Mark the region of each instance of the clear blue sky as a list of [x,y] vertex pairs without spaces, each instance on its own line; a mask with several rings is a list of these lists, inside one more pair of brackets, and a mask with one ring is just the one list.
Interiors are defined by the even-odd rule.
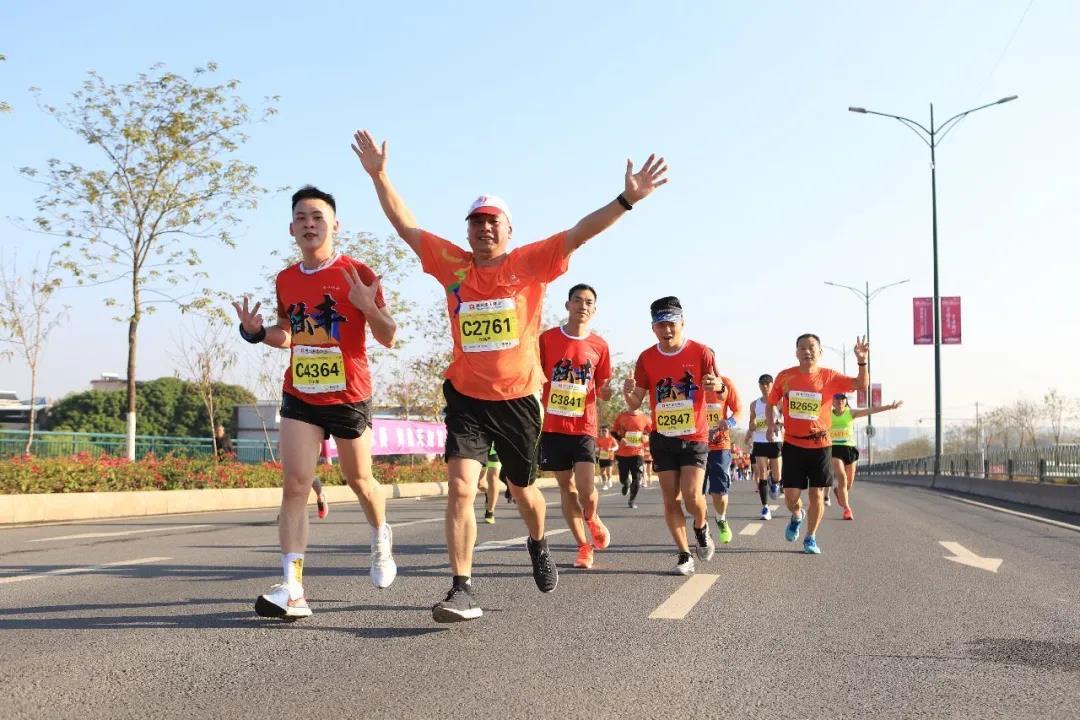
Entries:
[[[88,157],[71,136],[38,110],[26,88],[39,85],[49,103],[62,104],[91,68],[117,83],[159,62],[183,73],[211,59],[221,65],[219,76],[239,78],[247,100],[280,94],[280,115],[255,129],[240,155],[261,167],[260,182],[274,188],[314,182],[336,194],[344,228],[390,234],[368,181],[348,147],[352,130],[362,126],[391,141],[391,176],[423,225],[463,242],[465,207],[481,191],[502,195],[514,209],[516,242],[537,239],[568,226],[618,193],[626,156],[640,162],[653,149],[669,159],[671,182],[573,257],[570,273],[550,287],[556,301],[573,282],[588,281],[599,290],[598,328],[625,359],[652,342],[646,306],[654,297],[676,293],[685,303],[688,334],[715,347],[721,366],[749,396],[757,374],[791,365],[796,334],[816,331],[828,346],[850,345],[863,326],[863,307],[852,294],[824,286],[826,280],[874,287],[910,277],[911,283],[884,292],[871,308],[874,373],[889,399],[907,401],[890,421],[906,425],[933,414],[932,348],[912,346],[911,297],[931,294],[929,159],[925,146],[895,121],[847,113],[849,104],[928,120],[928,103],[934,101],[939,118],[1015,93],[1021,100],[981,112],[963,122],[938,151],[942,294],[964,297],[964,345],[944,348],[945,416],[973,417],[975,400],[989,406],[1040,396],[1051,385],[1080,396],[1080,375],[1071,361],[1080,350],[1078,221],[1080,96],[1074,91],[1080,71],[1080,4],[1067,0],[972,2],[677,3],[622,2],[467,5],[463,3],[211,3],[195,0],[179,6],[26,2],[6,11],[0,32],[0,94],[15,110],[0,119],[0,248],[27,264],[51,241],[19,230],[5,218],[32,215],[35,187],[16,174],[19,166]],[[125,370],[125,327],[101,306],[102,293],[74,289],[65,294],[72,320],[45,351],[41,390],[52,397],[83,388],[98,372]],[[272,249],[287,249],[288,198],[276,195],[245,220],[238,251],[205,247],[211,286],[239,293],[257,288]],[[166,310],[144,322],[139,367],[141,380],[173,373],[169,351],[178,318]],[[434,280],[420,275],[401,289],[424,303],[439,295]],[[13,361],[1,385],[28,394],[28,372]]]

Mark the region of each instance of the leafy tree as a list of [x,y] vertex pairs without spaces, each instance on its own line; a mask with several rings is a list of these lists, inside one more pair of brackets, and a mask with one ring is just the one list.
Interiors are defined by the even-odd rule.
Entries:
[[[263,190],[255,183],[256,167],[233,156],[247,138],[243,129],[254,121],[252,111],[237,94],[238,80],[203,85],[198,82],[217,71],[214,63],[194,69],[195,82],[156,65],[132,82],[113,85],[93,70],[65,108],[43,105],[43,110],[90,145],[100,157],[96,168],[50,159],[44,171],[23,167],[20,172],[45,186],[37,200],[35,224],[41,231],[65,237],[63,265],[80,284],[100,285],[124,280],[126,299],[109,298],[107,305],[124,309],[117,319],[128,324],[127,405],[128,456],[133,458],[136,411],[136,355],[139,324],[160,303],[176,304],[183,312],[212,310],[213,293],[197,284],[204,277],[196,241],[215,240],[233,248],[230,229],[241,221],[240,213],[254,209]],[[256,119],[268,118],[276,111],[269,103]]]
[[216,427],[216,387],[221,384],[220,379],[222,373],[236,362],[235,342],[226,342],[225,335],[228,326],[223,322],[216,320],[202,323],[200,327],[182,331],[174,358],[180,369],[177,374],[195,387],[204,406],[205,411],[204,420],[209,423],[208,429],[212,441],[213,457],[218,458]]

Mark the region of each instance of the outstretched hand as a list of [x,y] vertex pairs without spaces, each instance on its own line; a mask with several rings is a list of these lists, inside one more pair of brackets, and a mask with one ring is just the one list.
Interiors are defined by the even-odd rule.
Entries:
[[354,133],[354,142],[351,147],[353,151],[357,156],[366,172],[370,175],[374,175],[384,171],[386,166],[388,155],[388,143],[385,139],[379,148],[368,130],[359,130]]
[[624,196],[629,203],[634,204],[645,198],[657,188],[668,182],[668,178],[664,177],[668,169],[663,157],[658,158],[652,153],[638,172],[633,172],[633,161],[628,158],[626,167]]
[[236,311],[244,331],[250,335],[254,335],[258,333],[259,329],[263,327],[263,317],[258,313],[262,302],[257,302],[254,307],[249,309],[249,300],[247,296],[244,296],[242,305],[235,300],[232,304]]
[[854,353],[858,362],[861,363],[865,363],[869,355],[870,349],[869,343],[864,336],[857,337],[857,338],[854,348]]
[[349,286],[348,299],[359,310],[367,315],[377,308],[376,299],[381,288],[381,277],[375,277],[370,285],[364,283],[355,267],[350,265],[346,268],[342,268],[342,272]]

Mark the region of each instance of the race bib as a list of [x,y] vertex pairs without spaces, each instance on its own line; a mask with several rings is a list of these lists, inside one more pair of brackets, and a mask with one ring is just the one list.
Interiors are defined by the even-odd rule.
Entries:
[[623,444],[627,446],[636,448],[642,446],[643,433],[640,431],[629,431],[624,434],[623,440]]
[[458,313],[458,321],[460,344],[464,352],[483,352],[509,349],[519,345],[519,332],[515,301],[511,298],[465,302],[461,303]]
[[291,370],[293,387],[298,391],[307,394],[313,394],[344,391],[346,387],[345,369],[342,353],[340,347],[320,347],[300,345],[292,348]]
[[586,394],[586,385],[564,382],[552,382],[550,389],[546,411],[553,415],[568,417],[582,417],[584,414]]
[[612,460],[612,452],[609,450],[599,450],[598,455],[599,460]]
[[838,428],[830,428],[830,437],[833,443],[849,443],[852,439],[852,426],[848,425],[849,426]]
[[763,431],[767,430],[767,419],[762,417],[756,417],[754,421],[754,429],[757,431]]
[[820,415],[822,393],[792,390],[788,394],[788,411],[789,417],[793,419],[810,420],[818,420]]
[[718,428],[723,420],[723,403],[711,403],[706,405],[707,415],[707,423],[709,428]]
[[665,436],[676,437],[693,434],[696,430],[693,403],[691,399],[656,403],[656,415],[657,431]]

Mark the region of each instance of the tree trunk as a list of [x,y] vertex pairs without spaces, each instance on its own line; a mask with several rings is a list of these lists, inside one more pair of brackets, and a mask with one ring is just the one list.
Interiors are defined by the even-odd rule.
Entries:
[[30,455],[34,438],[36,418],[36,408],[35,401],[37,373],[37,367],[36,362],[30,366],[31,376],[31,384],[30,403],[31,405],[29,423],[29,430],[26,444],[24,450],[24,455]]
[[141,301],[138,284],[138,273],[137,268],[133,273],[132,287],[133,291],[133,311],[129,321],[128,340],[127,385],[127,458],[131,461],[135,460],[136,409],[136,365],[137,331],[138,325],[141,318]]

